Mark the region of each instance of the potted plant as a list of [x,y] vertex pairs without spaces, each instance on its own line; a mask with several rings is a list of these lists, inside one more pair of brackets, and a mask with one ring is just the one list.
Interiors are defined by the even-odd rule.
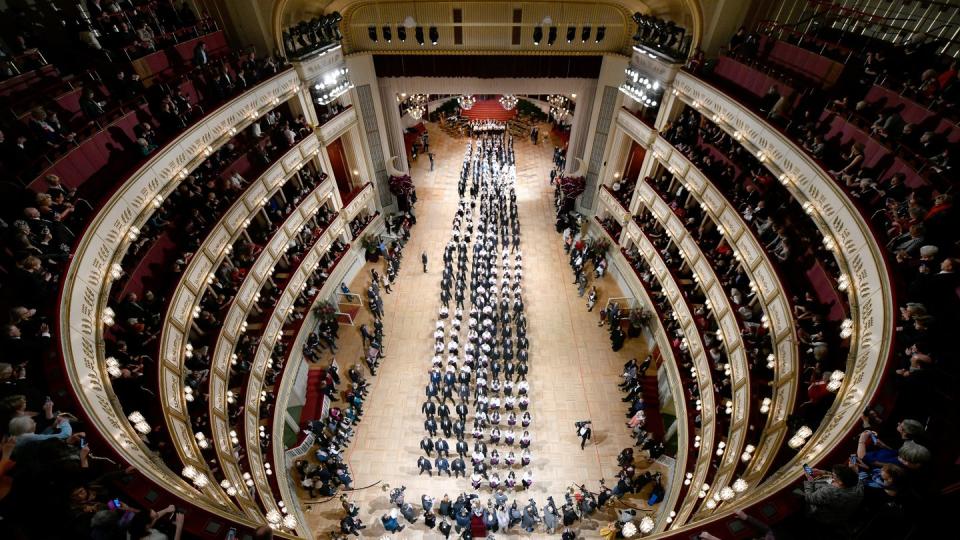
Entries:
[[375,237],[371,234],[366,234],[361,239],[361,245],[365,251],[365,259],[369,262],[378,262],[380,255],[379,248],[378,250],[379,243]]
[[642,307],[632,310],[629,319],[628,337],[634,338],[640,335],[644,327],[646,327],[650,319],[650,314],[643,308]]

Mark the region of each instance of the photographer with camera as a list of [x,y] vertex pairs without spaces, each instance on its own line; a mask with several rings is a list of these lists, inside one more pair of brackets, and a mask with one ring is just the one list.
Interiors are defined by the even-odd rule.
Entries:
[[592,420],[586,420],[584,421],[579,421],[575,423],[577,435],[581,438],[581,450],[583,450],[587,441],[591,439],[592,435]]

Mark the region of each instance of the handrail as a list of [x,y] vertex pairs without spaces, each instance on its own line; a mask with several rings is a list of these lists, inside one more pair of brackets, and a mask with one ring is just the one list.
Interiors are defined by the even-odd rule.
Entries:
[[[674,318],[680,325],[684,333],[689,355],[695,366],[701,404],[701,414],[700,445],[691,486],[699,486],[703,484],[708,471],[713,450],[715,436],[714,429],[714,416],[716,408],[710,365],[706,357],[706,350],[686,299],[655,246],[639,227],[628,227],[627,234],[634,242],[640,254],[644,257],[661,286],[674,311]],[[674,519],[674,523],[683,523],[690,514],[697,499],[687,497]]]
[[[296,299],[302,292],[311,274],[317,271],[320,259],[339,235],[343,233],[345,225],[341,214],[331,221],[324,232],[303,257],[299,265],[292,273],[269,319],[265,324],[247,379],[244,412],[244,430],[248,435],[245,439],[246,453],[255,485],[260,492],[274,494],[269,480],[264,473],[264,463],[268,462],[264,457],[257,434],[259,430],[261,394],[264,384],[267,366],[275,346],[284,329],[284,322],[292,312]],[[299,505],[286,504],[287,509],[296,508],[299,513]],[[279,468],[275,468],[274,474],[284,474]],[[297,516],[299,523],[305,523],[303,516]]]
[[[670,509],[674,508],[680,495],[683,485],[681,479],[687,466],[690,439],[693,428],[692,420],[688,416],[686,399],[678,399],[674,395],[674,403],[677,408],[677,419],[683,419],[678,430],[678,440],[676,464],[673,477],[668,483],[669,489],[662,503],[662,508],[667,510],[657,514],[655,531],[661,531],[667,523],[666,518],[669,514]],[[647,285],[637,277],[642,295],[641,304],[645,303],[656,316],[656,331],[651,331],[661,353],[665,359],[660,366],[666,366],[667,376],[672,382],[672,388],[677,389],[682,393],[684,388],[677,359],[679,355],[662,322],[665,318],[657,305],[652,299]],[[620,258],[625,262],[635,277],[636,273],[623,254],[622,247],[614,253],[614,264],[621,269],[621,275],[625,274],[619,263]],[[629,287],[631,280],[625,279]],[[634,287],[629,288],[634,291]]]
[[158,152],[112,194],[95,218],[90,221],[82,235],[64,279],[60,297],[58,335],[67,377],[84,414],[114,452],[156,484],[162,486],[172,494],[215,515],[226,517],[244,525],[255,527],[260,525],[237,514],[236,507],[221,492],[219,486],[198,490],[159,461],[145,445],[126,418],[113,392],[104,362],[103,320],[114,269],[131,243],[129,232],[149,219],[162,201],[207,155],[230,139],[235,132],[249,124],[263,111],[269,110],[299,89],[299,81],[294,70],[287,70],[265,81],[223,105]]
[[[751,287],[756,293],[769,324],[775,357],[774,370],[774,392],[767,421],[762,433],[771,433],[759,444],[772,444],[779,449],[786,431],[785,419],[793,408],[797,392],[797,385],[792,383],[799,375],[799,360],[798,341],[791,300],[777,269],[756,235],[734,208],[725,194],[708,180],[687,157],[670,145],[665,149],[659,144],[653,156],[669,169],[671,161],[680,162],[686,167],[682,173],[674,165],[673,176],[679,180],[713,220],[751,281]],[[765,471],[759,470],[754,476],[746,475],[743,480],[755,485]],[[667,141],[658,136],[658,141]]]
[[[797,455],[758,486],[740,497],[739,507],[757,502],[791,485],[802,473],[800,463],[815,463],[824,457],[854,429],[864,406],[878,390],[891,350],[894,308],[890,272],[880,246],[867,221],[858,208],[822,167],[802,151],[792,140],[766,123],[743,105],[706,82],[686,72],[679,72],[674,84],[675,95],[699,110],[720,119],[717,125],[751,147],[758,157],[780,180],[797,200],[803,202],[805,209],[834,248],[833,252],[850,283],[849,289],[853,328],[845,379],[824,424],[808,438]],[[727,508],[694,524],[679,525],[670,532],[687,531],[728,516],[733,508]],[[774,456],[757,452],[752,467],[768,462]]]
[[[183,277],[172,294],[161,331],[159,359],[160,396],[168,431],[184,465],[191,465],[202,472],[210,469],[202,456],[194,436],[189,412],[183,399],[184,364],[188,355],[191,327],[205,292],[214,278],[215,272],[239,235],[244,232],[252,219],[269,199],[284,186],[289,179],[319,151],[319,142],[312,133],[291,149],[247,188],[206,236],[183,273]],[[223,418],[212,417],[213,442],[219,448],[231,441]],[[246,491],[239,489],[236,498],[251,517],[259,515],[259,510],[248,500]],[[224,320],[224,328],[239,327],[240,321]],[[242,477],[227,478],[235,487],[243,484]],[[226,399],[226,387],[221,393],[212,394],[211,399]],[[254,266],[250,272],[257,273],[262,270]]]
[[729,298],[720,283],[712,266],[703,253],[698,244],[679,219],[670,209],[666,201],[645,181],[640,181],[638,190],[641,202],[660,223],[680,251],[681,256],[692,271],[698,286],[710,301],[711,312],[723,336],[723,345],[726,352],[726,358],[731,367],[732,410],[723,462],[718,467],[705,502],[722,488],[727,486],[746,440],[751,405],[750,396],[749,371],[738,320]]
[[[260,253],[238,289],[237,295],[223,318],[211,358],[209,377],[210,398],[209,403],[211,429],[217,433],[214,443],[218,459],[228,480],[235,486],[243,486],[243,478],[228,435],[230,429],[229,412],[226,393],[230,385],[231,357],[242,333],[241,326],[257,303],[256,295],[266,280],[272,276],[277,263],[285,253],[289,240],[294,237],[325,202],[324,198],[332,198],[333,180],[328,177],[311,191],[278,228],[271,239]],[[265,509],[279,511],[274,500],[266,494],[260,493],[261,503]]]
[[[298,354],[294,359],[291,355],[300,350],[305,335],[303,329],[312,327],[304,323],[313,316],[314,306],[320,301],[329,297],[333,290],[339,287],[341,275],[337,272],[346,272],[350,265],[344,265],[344,260],[352,256],[360,259],[362,249],[351,250],[354,246],[348,244],[332,266],[328,278],[311,300],[306,316],[297,323],[293,342],[287,352],[287,359],[284,363],[274,382],[274,392],[276,403],[287,404],[296,378],[291,376],[283,377],[293,364],[299,365],[303,363],[303,354]],[[274,411],[270,442],[271,458],[275,466],[274,478],[282,497],[290,502],[297,499],[296,491],[290,486],[288,464],[285,460],[285,449],[282,443],[285,423],[283,419],[286,409],[278,406]],[[306,523],[301,512],[301,504],[289,504],[297,514],[298,527],[305,527]],[[253,412],[259,419],[259,399]],[[256,452],[262,458],[258,444]],[[342,234],[346,229],[339,230],[337,235]],[[308,531],[307,536],[313,533]]]

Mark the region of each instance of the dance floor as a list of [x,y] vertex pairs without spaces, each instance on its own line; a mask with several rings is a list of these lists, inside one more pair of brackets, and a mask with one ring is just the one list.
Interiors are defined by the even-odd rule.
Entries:
[[[623,363],[632,357],[644,359],[647,345],[640,339],[629,339],[622,351],[612,353],[607,329],[598,327],[599,311],[608,298],[622,296],[610,274],[598,282],[599,303],[592,313],[586,311],[585,299],[578,296],[560,235],[554,231],[553,189],[548,180],[553,148],[548,141],[537,146],[519,138],[515,143],[517,166],[517,190],[523,253],[523,287],[530,342],[530,406],[534,484],[530,490],[509,493],[521,506],[532,497],[540,507],[550,494],[561,506],[565,489],[574,484],[585,484],[594,491],[601,477],[612,487],[616,482],[616,455],[633,442],[625,425],[627,408],[617,387]],[[391,507],[384,486],[407,486],[406,499],[419,508],[420,495],[427,492],[438,500],[446,493],[453,499],[462,492],[472,492],[469,479],[419,475],[416,460],[421,454],[418,444],[425,434],[421,410],[434,343],[432,335],[438,311],[443,248],[448,240],[458,199],[457,184],[467,141],[448,138],[436,125],[428,124],[431,149],[435,154],[435,171],[429,171],[429,161],[422,158],[413,164],[411,174],[418,188],[417,221],[405,250],[402,266],[392,294],[384,294],[385,357],[365,404],[365,413],[345,454],[356,487],[375,486],[350,492],[349,497],[361,507],[360,517],[368,527],[362,536],[375,539],[386,534],[378,518]],[[335,528],[343,514],[338,499],[308,506],[308,521],[319,536]],[[360,335],[355,328],[343,326],[337,358],[343,372],[361,357]],[[581,538],[599,537],[598,528],[615,517],[607,510],[580,524]],[[593,422],[593,440],[582,452],[573,422],[590,418]],[[427,529],[420,520],[395,537],[410,538],[435,538],[439,533]],[[352,290],[365,290],[370,277],[366,268],[351,285]],[[505,536],[521,538],[542,537],[542,533],[527,534],[517,527]],[[419,258],[423,250],[429,257],[428,272],[423,274]],[[639,497],[627,502],[638,507],[646,507]],[[486,486],[479,493],[485,501],[491,492]],[[360,322],[371,320],[364,308]],[[375,266],[383,273],[383,262]]]

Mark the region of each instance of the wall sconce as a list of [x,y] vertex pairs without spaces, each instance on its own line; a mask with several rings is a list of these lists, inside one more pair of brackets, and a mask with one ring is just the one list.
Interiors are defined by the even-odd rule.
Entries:
[[827,385],[827,390],[831,392],[837,392],[842,385],[844,377],[844,372],[838,370],[831,373],[829,381]]
[[209,441],[202,432],[195,433],[195,437],[197,444],[201,449],[205,449],[209,448]]
[[760,410],[761,414],[765,414],[769,412],[771,403],[772,403],[771,399],[768,397],[764,397],[761,403]]
[[841,324],[840,338],[845,339],[850,338],[853,334],[854,326],[854,322],[850,319],[845,319]]

